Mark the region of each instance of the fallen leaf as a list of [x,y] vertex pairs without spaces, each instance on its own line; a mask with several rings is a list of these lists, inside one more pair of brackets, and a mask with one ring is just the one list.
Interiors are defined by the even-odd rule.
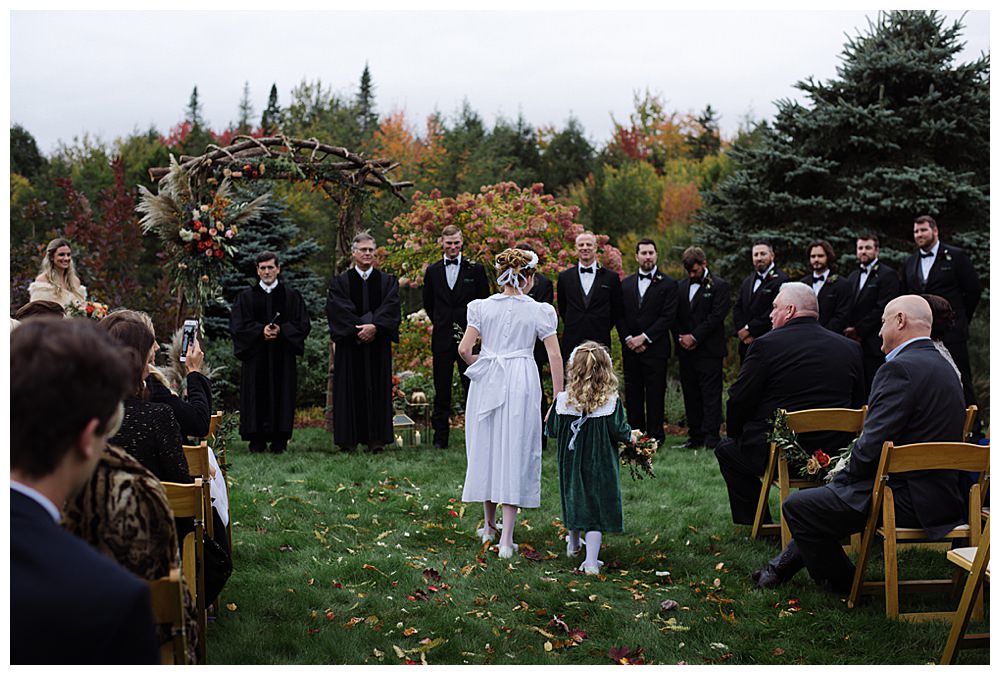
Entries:
[[427,568],[423,570],[423,575],[426,580],[436,582],[441,582],[441,577],[440,573],[436,570],[432,568]]
[[237,610],[237,604],[235,603],[229,603],[225,606],[229,611],[234,612]]
[[294,550],[292,546],[287,544],[284,544],[279,547],[279,551],[284,552],[289,552]]
[[714,649],[723,650],[727,650],[729,649],[727,645],[723,643],[719,642],[710,642],[710,648]]
[[544,647],[544,651],[549,652],[553,651],[553,645],[550,641],[546,641],[543,646]]
[[417,629],[413,627],[409,627],[403,630],[403,635],[408,637],[418,633],[418,629]]
[[381,651],[374,647],[373,651],[373,655],[378,658],[382,659],[385,653]]
[[568,633],[569,628],[563,619],[564,615],[560,614],[561,615],[555,615],[549,623],[548,626],[554,626]]
[[335,616],[334,612],[330,611],[326,612],[326,617],[328,621],[332,621],[335,617]]
[[586,632],[582,630],[578,629],[569,629],[568,634],[569,638],[575,643],[580,644],[586,637]]
[[529,626],[528,628],[537,632],[547,638],[554,638],[555,636],[554,634],[536,626]]
[[783,648],[777,647],[771,652],[775,656],[780,656],[784,655],[785,651]]
[[347,520],[353,520],[358,519],[360,518],[360,514],[356,513],[351,513],[346,515]]
[[677,609],[679,607],[679,603],[671,599],[668,599],[661,602],[660,607],[660,611],[669,611]]
[[715,565],[715,571],[722,570],[724,566],[724,562],[720,562]]
[[405,658],[405,652],[398,646],[394,644],[393,643],[392,647],[395,653],[398,658],[403,659]]

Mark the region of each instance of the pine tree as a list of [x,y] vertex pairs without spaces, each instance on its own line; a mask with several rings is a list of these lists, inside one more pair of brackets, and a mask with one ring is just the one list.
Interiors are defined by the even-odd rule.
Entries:
[[378,116],[375,108],[374,87],[367,62],[361,77],[359,90],[357,95],[356,102],[358,123],[364,136],[369,137],[378,128]]
[[10,128],[10,171],[31,180],[45,169],[47,162],[40,152],[35,139],[32,134],[18,124],[13,124]]
[[701,114],[697,117],[696,121],[700,129],[699,135],[686,137],[686,141],[692,157],[699,160],[719,154],[721,146],[718,113],[709,104]]
[[249,83],[245,81],[239,106],[236,131],[241,134],[249,134],[252,130],[251,124],[250,120],[254,113],[252,104],[250,100],[250,96]]
[[[823,235],[840,252],[852,252],[856,233],[871,230],[882,238],[881,258],[896,262],[912,249],[912,222],[917,215],[932,214],[938,222],[944,238],[958,243],[983,241],[989,230],[989,55],[964,64],[954,63],[962,46],[960,21],[947,28],[937,12],[896,11],[882,14],[861,34],[846,43],[836,78],[822,83],[809,78],[795,85],[809,98],[805,105],[785,100],[778,102],[778,113],[772,125],[763,125],[732,150],[738,167],[708,198],[697,237],[717,253],[715,260],[723,275],[745,259],[748,240],[763,234],[776,246],[779,261],[801,260],[808,239]],[[974,259],[981,274],[987,270]]]
[[199,155],[204,153],[208,145],[212,142],[212,138],[208,130],[207,125],[202,115],[202,109],[197,86],[194,86],[186,109],[184,121],[189,127],[189,131],[181,144],[182,152],[189,155]]
[[278,103],[278,94],[276,84],[272,84],[270,92],[267,106],[262,114],[261,123],[261,127],[266,135],[271,135],[280,131],[282,124],[282,112]]
[[582,126],[576,118],[571,116],[563,129],[552,136],[541,155],[539,171],[541,181],[545,184],[547,192],[555,193],[576,182],[582,181],[593,169],[595,150],[586,137]]

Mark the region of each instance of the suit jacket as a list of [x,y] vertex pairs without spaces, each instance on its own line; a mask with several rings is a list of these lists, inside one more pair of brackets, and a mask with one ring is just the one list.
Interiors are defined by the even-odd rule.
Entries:
[[563,359],[567,358],[573,348],[587,340],[597,341],[611,349],[611,329],[617,327],[620,337],[624,335],[622,324],[622,299],[621,284],[617,273],[602,266],[595,271],[595,278],[589,295],[585,296],[581,284],[578,264],[559,273],[557,280],[556,293],[559,314],[565,324],[561,347]]
[[60,527],[39,503],[12,489],[10,493],[11,557],[11,664],[155,664],[159,662],[159,648],[154,628],[147,584]]
[[752,291],[757,271],[752,273],[743,280],[739,294],[733,307],[734,334],[738,332],[743,326],[747,326],[751,335],[756,338],[771,330],[772,326],[770,316],[773,301],[777,294],[781,285],[789,280],[786,273],[775,266],[766,275],[756,292]]
[[[817,297],[819,308],[819,325],[840,335],[848,325],[849,312],[853,299],[853,289],[848,284],[846,279],[838,274],[830,272]],[[811,272],[798,280],[812,287],[814,278]]]
[[[727,435],[739,439],[742,446],[753,445],[764,446],[777,409],[782,408],[790,412],[815,408],[860,408],[865,402],[865,382],[860,345],[851,340],[824,328],[812,317],[796,318],[758,338],[750,345],[736,381],[730,388],[727,409]],[[852,438],[843,438],[841,434],[814,434],[807,440],[811,447],[832,450],[845,446]]]
[[901,294],[932,294],[941,296],[948,300],[956,316],[954,326],[942,339],[944,343],[963,341],[968,339],[968,325],[980,300],[981,292],[980,280],[967,254],[960,248],[940,242],[939,247],[925,285],[921,286],[918,268],[920,261],[919,253],[914,253],[904,262],[901,284]]
[[[527,295],[537,302],[552,305],[554,300],[554,287],[552,282],[545,276],[537,272],[534,275],[533,286]],[[548,363],[548,356],[542,340],[536,340],[534,350],[534,357],[537,364],[544,365]]]
[[709,272],[689,303],[690,280],[686,277],[678,283],[678,308],[675,329],[675,337],[685,334],[691,334],[697,342],[694,350],[678,349],[678,357],[683,358],[724,358],[727,352],[724,321],[731,308],[730,286],[723,278]]
[[671,351],[670,333],[675,323],[679,296],[677,282],[656,269],[645,294],[640,300],[638,289],[638,274],[629,275],[622,282],[624,336],[637,336],[645,333],[651,342],[647,344],[645,355],[669,358]]
[[459,267],[459,272],[454,289],[449,288],[443,258],[428,266],[424,276],[423,287],[423,306],[431,320],[434,328],[431,343],[432,352],[447,352],[457,346],[453,326],[457,323],[463,330],[467,325],[466,311],[469,302],[475,299],[489,297],[489,286],[482,263],[471,261],[463,255]]
[[[930,339],[910,343],[876,372],[868,402],[869,407],[863,430],[846,468],[836,475],[828,487],[842,500],[860,513],[869,507],[873,485],[884,442],[891,441],[896,445],[924,442],[956,442],[962,439],[965,410],[963,390],[951,367],[939,353]],[[919,522],[936,539],[966,519],[965,506],[966,499],[960,488],[960,472],[939,470],[893,476],[888,484],[895,489],[905,484]]]
[[846,280],[853,296],[848,318],[847,325],[857,331],[865,355],[871,357],[880,357],[882,341],[879,335],[882,315],[887,303],[899,295],[899,279],[895,271],[890,267],[877,260],[868,275],[864,286],[859,290],[861,270],[855,267]]

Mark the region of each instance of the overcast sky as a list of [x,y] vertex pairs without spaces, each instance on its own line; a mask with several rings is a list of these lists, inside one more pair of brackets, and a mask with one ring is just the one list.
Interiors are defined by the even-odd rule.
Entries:
[[[162,133],[181,120],[193,86],[197,85],[205,119],[217,130],[235,119],[244,81],[248,82],[257,120],[274,82],[282,105],[288,104],[292,87],[304,80],[320,80],[342,94],[353,95],[366,61],[371,69],[379,114],[402,108],[418,127],[433,110],[451,117],[464,99],[491,124],[499,114],[514,119],[520,112],[530,124],[562,126],[571,114],[580,120],[591,140],[601,144],[611,135],[612,119],[627,120],[636,90],[660,93],[670,110],[697,112],[709,104],[719,112],[724,135],[734,134],[744,117],[772,118],[775,99],[798,97],[793,83],[807,77],[834,78],[846,38],[866,29],[874,11],[554,12],[128,12],[11,12],[10,118],[33,134],[45,154],[85,133],[107,140],[153,126]],[[988,11],[966,14],[964,62],[989,51]],[[954,21],[961,11],[944,11]]]

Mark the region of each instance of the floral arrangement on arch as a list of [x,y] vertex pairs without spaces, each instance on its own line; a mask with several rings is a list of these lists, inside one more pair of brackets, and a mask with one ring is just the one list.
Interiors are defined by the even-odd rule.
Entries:
[[171,155],[169,173],[160,181],[157,195],[140,185],[140,201],[136,210],[143,214],[140,223],[144,234],[152,232],[160,238],[165,266],[171,276],[172,291],[182,292],[195,309],[195,314],[200,314],[208,302],[221,300],[221,279],[226,266],[230,265],[237,250],[239,227],[257,215],[269,198],[269,192],[248,202],[238,202],[233,198],[230,177],[226,176],[217,187],[207,186],[201,194],[193,187],[191,177]]
[[797,474],[801,477],[830,481],[836,473],[846,467],[856,443],[857,437],[845,448],[833,450],[829,453],[822,449],[818,449],[812,452],[805,450],[798,441],[796,433],[789,427],[787,410],[779,409],[775,411],[773,426],[767,440],[775,443],[776,448],[783,452],[788,463],[790,474]]

